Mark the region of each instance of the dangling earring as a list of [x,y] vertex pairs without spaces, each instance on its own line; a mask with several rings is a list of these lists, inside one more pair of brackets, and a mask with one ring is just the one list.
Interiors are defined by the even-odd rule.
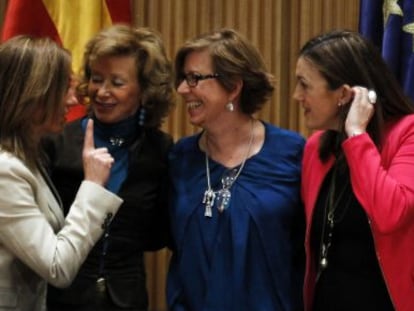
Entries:
[[230,102],[225,105],[227,106],[225,106],[228,111],[233,112],[234,110],[234,106],[232,102],[230,100]]
[[141,128],[144,124],[145,123],[146,111],[145,107],[143,107],[141,106],[138,117],[138,123],[140,127],[141,125]]

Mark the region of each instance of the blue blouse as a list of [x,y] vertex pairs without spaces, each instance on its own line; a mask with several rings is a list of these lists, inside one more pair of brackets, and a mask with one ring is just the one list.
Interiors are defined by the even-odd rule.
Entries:
[[[202,202],[207,185],[205,162],[205,153],[200,150],[198,144],[200,134],[181,139],[175,146],[170,155],[170,176],[172,187],[171,217],[175,248],[169,269],[167,285],[167,298],[170,311],[244,311],[257,311],[300,310],[304,260],[303,256],[304,217],[299,195],[301,162],[304,139],[296,133],[278,128],[264,122],[266,132],[264,144],[260,152],[247,160],[241,173],[230,189],[231,199],[228,208],[221,212],[214,206],[212,218],[204,216],[205,206]],[[229,169],[209,158],[211,185],[214,191],[221,189],[221,177]]]

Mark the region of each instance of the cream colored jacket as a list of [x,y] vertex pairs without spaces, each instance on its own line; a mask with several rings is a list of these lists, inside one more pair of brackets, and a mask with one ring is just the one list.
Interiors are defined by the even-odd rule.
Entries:
[[70,284],[88,253],[103,232],[103,227],[107,225],[122,203],[121,199],[95,183],[84,181],[81,185],[70,211],[65,220],[59,204],[47,182],[40,172],[31,172],[24,163],[9,153],[0,150],[0,310],[36,311],[45,310],[46,282],[58,287],[64,287]]

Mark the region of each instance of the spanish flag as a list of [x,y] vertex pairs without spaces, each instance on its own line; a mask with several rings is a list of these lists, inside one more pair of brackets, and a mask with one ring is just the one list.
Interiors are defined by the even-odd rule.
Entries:
[[[2,31],[2,41],[19,34],[29,34],[35,36],[46,36],[50,37],[67,49],[71,51],[72,55],[74,72],[78,73],[81,67],[83,52],[86,43],[91,38],[100,30],[115,23],[131,23],[131,4],[130,0],[9,0]],[[69,121],[84,115],[85,110],[83,105],[73,107],[66,117]]]

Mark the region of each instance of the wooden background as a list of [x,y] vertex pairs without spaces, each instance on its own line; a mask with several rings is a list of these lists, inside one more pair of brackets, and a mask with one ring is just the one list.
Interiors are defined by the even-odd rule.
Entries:
[[[295,85],[294,70],[298,51],[301,45],[312,36],[331,29],[342,28],[357,30],[359,17],[359,0],[197,0],[131,0],[133,11],[133,21],[134,25],[154,28],[162,34],[169,55],[172,60],[176,50],[187,39],[199,33],[223,27],[231,27],[241,32],[251,40],[259,49],[263,55],[269,70],[277,79],[276,92],[271,100],[257,116],[262,119],[282,127],[297,131],[306,137],[308,133],[304,126],[300,107],[292,100],[291,96]],[[151,311],[165,311],[165,277],[168,265],[169,253],[166,249],[158,252],[146,255]],[[195,133],[197,129],[191,126],[187,120],[185,107],[177,96],[176,101],[176,107],[162,127],[176,139],[183,136]],[[0,23],[2,23],[7,0],[0,0]]]

